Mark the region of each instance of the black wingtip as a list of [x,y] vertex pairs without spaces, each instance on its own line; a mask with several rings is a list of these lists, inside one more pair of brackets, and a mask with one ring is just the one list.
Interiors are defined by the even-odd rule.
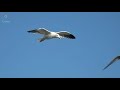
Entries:
[[76,39],[76,37],[75,36],[71,34],[69,37],[72,39]]
[[30,32],[32,31],[28,31],[26,32]]
[[31,31],[26,31],[30,33],[35,33],[37,31],[35,30],[29,30]]
[[71,38],[76,39],[76,37],[74,36]]
[[101,69],[103,70],[107,69],[105,68]]

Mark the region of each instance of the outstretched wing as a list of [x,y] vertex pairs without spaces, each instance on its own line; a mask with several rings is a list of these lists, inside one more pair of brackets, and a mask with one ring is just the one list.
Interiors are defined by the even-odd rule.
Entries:
[[120,59],[120,56],[118,56],[114,58],[103,70],[110,66],[112,64],[119,59]]
[[70,33],[66,31],[61,31],[56,33],[63,37],[65,37],[71,39],[75,39],[75,36]]
[[45,35],[50,34],[50,31],[46,30],[48,29],[42,28],[38,28],[40,29],[36,29],[28,31],[27,32],[31,33],[35,33],[44,34]]

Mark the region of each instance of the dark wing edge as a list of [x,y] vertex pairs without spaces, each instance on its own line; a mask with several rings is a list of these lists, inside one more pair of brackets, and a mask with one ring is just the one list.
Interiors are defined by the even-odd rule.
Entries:
[[72,39],[76,39],[74,35],[70,34],[65,36],[65,37]]
[[62,32],[58,32],[59,35],[70,39],[76,39],[76,37],[70,33],[68,32],[64,32],[60,31]]
[[26,32],[33,33],[38,33],[38,30],[31,30],[29,31]]

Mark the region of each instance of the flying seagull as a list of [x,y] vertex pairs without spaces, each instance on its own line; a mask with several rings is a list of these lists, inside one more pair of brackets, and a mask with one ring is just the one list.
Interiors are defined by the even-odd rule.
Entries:
[[54,32],[48,31],[47,29],[43,28],[38,28],[40,29],[36,29],[28,31],[26,32],[32,33],[36,33],[45,35],[41,38],[37,40],[40,42],[41,42],[45,40],[55,38],[59,38],[60,39],[65,37],[71,39],[75,39],[75,36],[70,33],[66,31]]
[[120,59],[120,56],[118,56],[114,58],[103,70],[104,70],[116,61]]

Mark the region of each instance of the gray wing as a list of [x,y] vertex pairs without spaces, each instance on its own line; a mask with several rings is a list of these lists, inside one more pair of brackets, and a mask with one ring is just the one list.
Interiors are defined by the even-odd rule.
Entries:
[[114,58],[103,70],[104,70],[112,64],[119,59],[120,59],[120,56],[118,56]]
[[71,39],[75,39],[75,36],[70,33],[66,31],[61,31],[56,33],[63,37],[65,37]]
[[28,31],[27,32],[31,33],[35,33],[44,34],[45,35],[50,34],[50,31],[46,30],[48,29],[42,28],[38,28],[40,29],[36,29]]

